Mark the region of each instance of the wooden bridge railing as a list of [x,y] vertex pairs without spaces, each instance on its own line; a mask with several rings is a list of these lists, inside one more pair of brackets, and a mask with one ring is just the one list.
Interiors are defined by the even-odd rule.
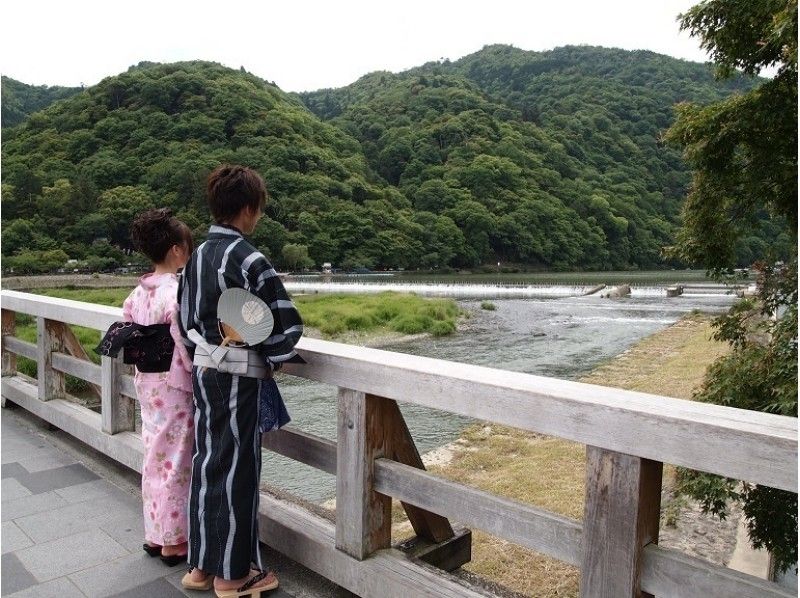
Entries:
[[[797,493],[797,419],[427,358],[304,338],[298,348],[309,364],[287,366],[287,373],[339,387],[336,442],[290,428],[264,435],[264,447],[337,476],[337,507],[335,524],[295,504],[261,493],[261,540],[295,560],[361,596],[491,596],[391,547],[390,496],[403,502],[418,533],[437,543],[452,535],[446,517],[580,567],[582,597],[665,596],[791,596],[777,585],[658,545],[662,463],[671,463]],[[105,358],[99,366],[64,353],[64,324],[104,330],[122,315],[120,309],[3,290],[2,325],[3,396],[131,468],[141,471],[141,440],[132,428],[133,383],[114,360]],[[394,401],[410,402],[478,419],[587,444],[586,497],[583,522],[452,482],[425,472]],[[101,386],[101,414],[63,399],[65,372]],[[14,337],[14,311],[37,317],[38,343],[28,343]],[[14,374],[16,354],[38,361],[38,381]]]

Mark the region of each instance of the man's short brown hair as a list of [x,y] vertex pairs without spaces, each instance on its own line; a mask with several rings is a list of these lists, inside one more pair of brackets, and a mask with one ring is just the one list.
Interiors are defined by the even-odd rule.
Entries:
[[209,175],[207,183],[207,196],[210,209],[215,221],[219,223],[225,223],[235,219],[242,210],[248,207],[254,210],[264,210],[267,198],[267,191],[263,178],[254,170],[245,166],[225,164],[218,167]]

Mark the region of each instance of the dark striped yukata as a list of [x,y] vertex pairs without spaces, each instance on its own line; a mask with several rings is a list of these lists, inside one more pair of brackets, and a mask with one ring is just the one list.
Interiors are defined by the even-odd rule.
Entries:
[[[261,464],[261,436],[259,432],[259,400],[262,380],[223,373],[211,368],[193,367],[195,437],[189,505],[189,565],[224,579],[235,579],[247,576],[252,564],[262,569],[258,540],[258,492]],[[276,273],[266,258],[245,239],[237,229],[224,225],[215,225],[210,227],[208,239],[194,251],[182,274],[179,293],[180,325],[189,351],[193,353],[194,345],[185,335],[193,328],[211,344],[217,345],[222,342],[216,308],[221,293],[229,287],[243,288],[260,297],[271,309],[275,322],[272,335],[256,349],[273,365],[295,358],[294,346],[303,332],[302,321]]]

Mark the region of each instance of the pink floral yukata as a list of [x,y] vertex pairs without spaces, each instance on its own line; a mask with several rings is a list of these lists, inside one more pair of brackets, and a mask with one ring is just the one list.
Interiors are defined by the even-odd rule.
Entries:
[[187,502],[189,493],[194,430],[191,369],[192,363],[183,344],[177,323],[177,275],[168,274],[146,274],[125,301],[123,307],[123,319],[141,325],[170,324],[171,337],[176,341],[170,371],[152,373],[136,372],[134,382],[141,410],[144,451],[142,478],[142,489],[145,535],[146,541],[159,545],[178,545],[187,541]]

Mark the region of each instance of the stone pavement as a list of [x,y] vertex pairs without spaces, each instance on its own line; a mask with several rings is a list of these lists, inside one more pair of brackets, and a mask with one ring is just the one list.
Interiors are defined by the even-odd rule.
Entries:
[[[50,430],[37,418],[18,408],[4,408],[0,416],[2,455],[2,587],[0,591],[6,598],[139,597],[165,598],[189,596],[197,597],[214,596],[213,592],[194,592],[181,589],[180,581],[186,569],[185,564],[171,568],[142,552],[143,528],[138,475],[58,430]],[[277,572],[282,588],[262,595],[271,598],[349,597],[353,595],[263,546],[264,562]]]

